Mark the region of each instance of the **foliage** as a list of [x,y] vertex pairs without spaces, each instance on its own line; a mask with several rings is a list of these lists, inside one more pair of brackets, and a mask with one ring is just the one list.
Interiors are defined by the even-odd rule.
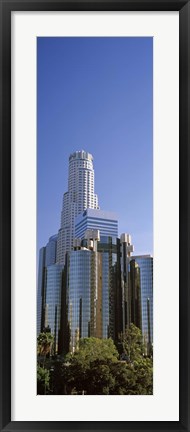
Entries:
[[100,339],[92,337],[88,338],[86,338],[80,339],[79,344],[79,350],[74,353],[74,355],[70,354],[66,357],[68,361],[75,360],[79,363],[86,363],[88,364],[96,360],[109,360],[116,361],[118,357],[118,353],[113,341],[111,338],[107,339]]
[[49,370],[46,369],[40,366],[38,366],[37,369],[37,394],[46,394],[49,392],[50,382],[50,374]]
[[38,354],[41,355],[45,356],[49,353],[51,352],[51,348],[54,340],[54,336],[49,332],[43,332],[38,335],[37,342]]
[[135,385],[134,394],[144,394],[149,395],[153,394],[153,364],[152,359],[151,359],[147,357],[134,362],[134,373],[136,378]]
[[120,345],[121,343],[123,353],[126,354],[129,359],[130,362],[136,361],[140,359],[141,359],[142,355],[143,357],[145,352],[145,347],[143,341],[142,333],[140,329],[133,324],[131,324],[129,328],[123,333],[120,336]]
[[55,394],[64,394],[68,393],[70,394],[74,391],[80,394],[80,393],[84,392],[88,394],[107,394],[112,378],[109,372],[109,362],[117,362],[118,353],[112,339],[99,339],[91,337],[91,338],[80,339],[79,350],[72,354],[68,354],[66,357],[66,361],[61,365],[56,363],[53,376],[53,387],[59,392]]
[[141,333],[134,328],[132,328],[129,334],[131,337],[125,340],[125,347],[128,353],[133,360],[129,362],[118,360],[118,353],[112,339],[106,339],[86,338],[80,340],[79,350],[72,355],[70,354],[66,356],[65,362],[58,362],[54,364],[53,383],[53,394],[80,394],[103,395],[109,394],[116,395],[129,395],[152,394],[152,360],[143,356],[142,349],[142,340]]

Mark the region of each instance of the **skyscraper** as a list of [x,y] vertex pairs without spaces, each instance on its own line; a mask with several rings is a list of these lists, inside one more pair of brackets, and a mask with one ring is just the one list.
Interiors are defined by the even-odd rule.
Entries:
[[[69,349],[72,353],[76,349],[80,338],[89,337],[95,337],[102,338],[102,265],[101,254],[97,250],[97,242],[99,238],[99,233],[96,229],[94,232],[89,231],[88,235],[86,237],[86,246],[83,246],[81,241],[75,241],[74,249],[66,254],[66,263],[65,268],[66,276],[65,280],[66,302],[66,307],[70,338],[69,339]],[[65,339],[67,332],[67,326],[64,332],[63,330],[63,338]]]
[[46,247],[42,247],[39,252],[39,258],[38,273],[38,277],[37,296],[37,335],[42,331],[44,318],[44,285],[45,269],[46,249]]
[[57,252],[57,263],[65,264],[65,253],[71,251],[73,245],[75,222],[75,217],[82,213],[88,208],[94,209],[98,209],[98,198],[94,191],[94,179],[93,158],[91,154],[82,150],[83,151],[77,151],[70,155],[69,162],[68,191],[63,194],[63,202],[61,216],[61,225],[58,233]]
[[38,276],[38,280],[37,303],[37,334],[38,334],[44,330],[45,326],[45,315],[46,293],[46,278],[45,280],[46,270],[47,266],[51,266],[51,265],[55,264],[56,260],[57,237],[57,234],[50,237],[48,242],[45,247],[42,247],[39,252],[39,259]]
[[50,237],[48,242],[46,246],[45,267],[49,266],[53,264],[55,264],[56,260],[56,256],[57,242],[57,234]]
[[130,268],[129,277],[130,302],[130,323],[132,323],[142,330],[142,313],[141,292],[140,273],[140,269],[138,265],[135,261],[134,259],[131,259],[129,267]]
[[120,279],[120,242],[118,238],[113,236],[101,236],[99,241],[97,245],[97,250],[101,253],[102,257],[102,322],[103,338],[107,338],[111,337],[113,340],[117,340],[119,334],[122,330],[121,298]]
[[44,324],[44,328],[49,329],[54,337],[53,348],[53,354],[56,354],[58,352],[58,348],[60,333],[60,328],[61,306],[62,280],[63,280],[63,266],[58,264],[54,264],[46,267],[45,270],[45,305]]
[[123,233],[120,237],[120,246],[121,254],[120,258],[121,266],[121,280],[122,302],[122,331],[125,332],[125,329],[130,326],[131,320],[131,296],[129,284],[129,274],[128,276],[129,269],[129,265],[131,257],[131,253],[134,251],[134,247],[132,244],[131,236],[127,233]]
[[100,237],[103,236],[113,236],[117,237],[118,235],[118,222],[117,217],[114,213],[98,209],[86,209],[83,213],[76,217],[75,224],[75,238],[83,238],[84,234],[87,229],[98,229],[100,232]]
[[140,278],[141,300],[141,304],[142,326],[142,331],[144,342],[147,348],[147,353],[149,354],[151,352],[153,340],[153,258],[149,255],[143,255],[139,256],[133,256],[132,259],[138,266],[140,271]]
[[[84,337],[111,338],[116,341],[122,329],[119,325],[121,314],[120,287],[119,257],[120,253],[119,240],[115,237],[99,237],[99,230],[87,230],[85,233],[85,240],[78,239],[74,241],[74,249],[66,254],[65,276],[64,280],[65,302],[62,307],[66,311],[67,319],[63,324],[63,340],[64,350],[74,351],[78,345],[79,339]],[[69,347],[65,346],[68,340],[67,336],[68,332],[69,327]]]
[[54,336],[54,354],[74,351],[77,347],[80,338],[92,336],[102,338],[111,338],[117,343],[120,334],[133,323],[142,330],[144,341],[147,347],[147,354],[151,353],[153,338],[153,293],[153,259],[149,256],[130,256],[134,250],[130,235],[125,233],[118,238],[118,222],[115,213],[99,210],[97,196],[94,192],[94,179],[93,158],[91,154],[82,150],[74,152],[69,158],[68,191],[64,193],[61,217],[61,225],[58,235],[51,236],[46,246],[40,249],[38,281],[38,316],[37,321],[38,333],[49,330]]

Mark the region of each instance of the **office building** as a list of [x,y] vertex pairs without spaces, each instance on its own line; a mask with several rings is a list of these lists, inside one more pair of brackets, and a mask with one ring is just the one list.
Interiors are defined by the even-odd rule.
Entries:
[[94,192],[94,177],[93,158],[91,154],[82,150],[69,155],[68,191],[64,193],[61,217],[61,224],[58,235],[51,236],[46,246],[40,249],[39,260],[37,306],[37,332],[50,331],[54,336],[53,354],[70,352],[77,350],[80,338],[86,337],[111,338],[117,343],[119,335],[127,329],[132,322],[141,329],[148,354],[151,353],[153,338],[153,258],[148,255],[140,256],[131,256],[134,251],[130,234],[123,233],[118,239],[118,220],[114,213],[99,209],[97,196]]
[[142,326],[142,331],[144,342],[147,347],[147,351],[148,355],[151,352],[153,340],[153,258],[149,255],[143,255],[139,256],[133,256],[132,258],[138,266],[140,270],[140,276],[141,298],[141,304]]
[[39,252],[39,257],[38,276],[37,295],[37,335],[42,331],[44,318],[43,314],[44,306],[44,282],[45,262],[45,256],[46,248],[42,247]]
[[131,236],[127,233],[123,233],[120,237],[120,248],[121,256],[120,254],[121,276],[121,284],[122,306],[122,332],[125,332],[126,328],[128,328],[131,322],[131,298],[129,282],[129,274],[128,276],[129,269],[129,265],[131,257],[132,252],[134,251],[134,247],[132,244]]
[[[65,300],[66,304],[63,302],[62,307],[66,312],[68,319],[63,325],[65,329],[62,333],[65,338],[64,351],[68,349],[72,352],[77,349],[79,340],[82,337],[112,338],[113,340],[117,340],[118,334],[122,329],[118,325],[121,315],[120,280],[119,257],[120,253],[119,240],[115,237],[100,236],[99,230],[87,230],[82,241],[79,239],[74,239],[74,249],[66,254],[65,277],[65,288],[62,290],[66,292]],[[68,347],[68,332],[69,334],[70,345]]]
[[100,236],[113,236],[118,237],[118,222],[117,217],[114,213],[98,209],[90,209],[88,208],[80,215],[76,217],[75,222],[75,238],[84,238],[85,231],[88,229],[98,229],[100,233]]
[[[91,235],[86,237],[87,247],[75,242],[74,250],[71,251],[66,254],[66,275],[65,280],[66,300],[67,304],[65,310],[67,310],[68,322],[70,339],[69,342],[69,351],[73,352],[78,348],[79,338],[92,337],[102,338],[102,271],[101,254],[97,252],[97,235],[93,237]],[[66,328],[65,334],[67,334],[67,330]]]
[[45,265],[46,267],[51,265],[55,263],[56,262],[56,258],[57,240],[57,234],[50,237],[48,242],[46,246],[46,252]]
[[57,239],[57,235],[54,235],[50,237],[48,242],[45,247],[42,247],[39,252],[39,258],[38,277],[37,300],[37,335],[41,332],[43,332],[45,327],[45,305],[46,301],[45,280],[45,273],[46,267],[55,264],[56,260]]
[[122,302],[120,284],[121,284],[120,273],[120,243],[118,237],[105,236],[101,236],[99,241],[97,245],[97,250],[101,253],[102,259],[102,334],[103,338],[107,338],[111,337],[115,342],[118,338],[118,334],[122,331],[122,327],[121,300]]
[[58,233],[57,250],[57,262],[65,264],[65,254],[72,249],[73,245],[75,226],[75,217],[83,213],[85,209],[89,208],[94,209],[98,209],[98,198],[94,191],[94,179],[93,158],[91,154],[82,150],[83,151],[77,151],[70,155],[69,162],[68,191],[63,194],[63,202],[61,216],[61,225]]
[[58,353],[58,348],[60,333],[60,328],[61,306],[61,300],[63,277],[63,265],[53,264],[45,268],[45,279],[44,283],[45,299],[45,305],[44,328],[50,331],[54,337],[52,352],[54,355]]
[[132,323],[142,331],[142,313],[141,292],[141,286],[140,273],[140,269],[138,265],[134,259],[131,259],[129,266],[129,271],[128,275],[129,281],[129,288],[130,296],[129,294],[130,302],[130,323]]

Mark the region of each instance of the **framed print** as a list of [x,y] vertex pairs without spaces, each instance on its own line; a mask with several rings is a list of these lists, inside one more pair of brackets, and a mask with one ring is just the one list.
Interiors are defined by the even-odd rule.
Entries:
[[1,95],[2,138],[1,143],[1,275],[1,430],[189,430],[189,329],[188,312],[189,304],[188,241],[189,231],[188,210],[189,200],[188,177],[189,153],[189,1],[136,1],[132,2],[68,1],[1,1]]

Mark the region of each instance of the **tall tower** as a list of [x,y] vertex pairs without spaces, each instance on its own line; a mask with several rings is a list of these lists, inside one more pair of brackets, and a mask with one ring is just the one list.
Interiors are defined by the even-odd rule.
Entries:
[[131,321],[131,300],[129,283],[128,276],[129,269],[129,265],[131,258],[131,254],[134,250],[134,245],[133,247],[131,237],[128,233],[124,233],[120,235],[121,253],[121,279],[122,301],[122,314],[123,328],[123,332],[125,332],[126,328],[130,325]]
[[140,270],[140,279],[141,291],[142,325],[142,331],[144,342],[147,347],[147,353],[150,354],[152,349],[153,339],[153,258],[149,255],[142,255],[140,256],[133,256],[132,259],[137,263]]
[[63,194],[63,202],[61,216],[61,225],[58,233],[57,250],[57,263],[65,264],[65,253],[71,251],[73,244],[73,240],[75,235],[74,231],[75,225],[75,218],[87,208],[98,209],[98,198],[94,191],[94,179],[93,158],[91,154],[82,150],[83,151],[77,151],[70,155],[69,162],[68,191]]

